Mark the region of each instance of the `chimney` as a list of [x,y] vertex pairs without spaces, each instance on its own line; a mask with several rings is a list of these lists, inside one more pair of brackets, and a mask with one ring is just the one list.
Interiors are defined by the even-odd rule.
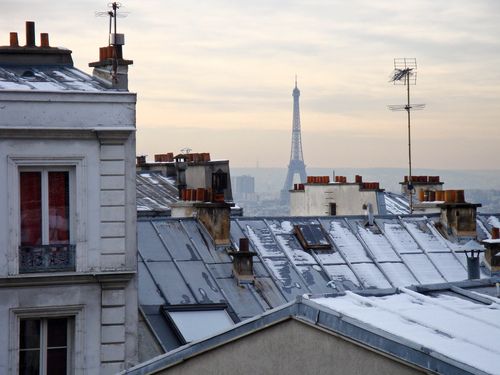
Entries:
[[10,35],[10,47],[19,47],[18,34],[17,32],[11,32]]
[[136,166],[142,166],[146,164],[146,155],[140,155],[136,157]]
[[230,246],[230,214],[231,206],[225,202],[205,202],[197,201],[197,189],[185,189],[184,197],[179,201],[171,204],[171,217],[195,217],[206,229],[212,238],[214,244],[218,247],[226,248]]
[[480,279],[480,262],[479,255],[481,251],[479,250],[472,250],[468,251],[465,251],[465,252],[467,259],[467,268],[468,278],[469,280]]
[[212,174],[212,189],[201,188],[197,189],[187,188],[186,179],[187,160],[188,156],[180,154],[175,157],[177,172],[177,183],[180,201],[171,205],[171,217],[196,217],[204,226],[211,236],[213,241],[216,246],[227,247],[230,245],[230,204],[226,203],[224,199],[224,191],[228,185],[228,174],[224,172],[220,169],[216,172]]
[[58,48],[50,47],[49,42],[49,37],[47,33],[40,33],[40,46],[36,46],[35,41],[35,24],[32,20],[25,23],[26,33],[26,45],[20,46],[18,32],[10,32],[9,38],[10,40],[9,46],[0,46],[0,65],[39,65],[66,66],[73,67],[73,62],[71,55],[72,51],[64,48]]
[[[440,181],[440,176],[415,176],[411,175],[411,184],[414,190],[417,197],[421,197],[421,191],[441,191],[444,183]],[[401,183],[400,181],[401,189],[401,194],[405,195],[409,195],[409,176],[406,175]]]
[[500,276],[500,241],[499,228],[493,227],[490,239],[484,240],[482,242],[486,249],[484,258],[486,267],[492,276],[496,275]]
[[35,47],[35,23],[32,21],[26,21],[26,47]]
[[238,285],[245,284],[250,284],[254,283],[255,279],[253,268],[253,257],[257,254],[254,252],[249,252],[249,242],[248,238],[240,238],[239,243],[239,251],[228,251],[228,254],[233,257],[233,274],[238,281]]
[[47,33],[41,33],[40,36],[41,42],[40,46],[44,48],[48,48],[50,47],[49,42],[49,34]]
[[162,154],[155,154],[154,157],[155,162],[173,162],[174,160],[174,156],[172,152],[168,152],[170,153]]
[[109,37],[109,46],[99,48],[99,61],[95,62],[89,63],[89,67],[93,67],[93,77],[95,78],[109,88],[124,91],[128,91],[128,66],[134,63],[132,60],[127,60],[123,59],[123,48],[125,38],[124,34],[112,33]]
[[481,204],[476,204],[465,202],[463,190],[447,190],[444,192],[445,202],[437,205],[440,209],[440,222],[447,236],[477,238],[476,227],[476,212],[478,207],[481,207]]
[[178,190],[179,195],[179,199],[182,199],[182,194],[183,190],[185,190],[187,186],[186,179],[186,170],[188,166],[187,163],[186,156],[182,154],[178,154],[180,155],[175,156],[174,161],[175,159],[176,177],[176,182]]

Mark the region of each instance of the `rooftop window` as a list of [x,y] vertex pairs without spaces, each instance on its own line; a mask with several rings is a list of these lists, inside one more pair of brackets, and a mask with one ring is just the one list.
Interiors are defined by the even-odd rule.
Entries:
[[331,245],[325,233],[322,228],[319,224],[300,224],[298,225],[294,225],[294,231],[297,238],[301,244],[304,249],[308,250],[315,249],[331,249]]
[[185,343],[187,343],[211,336],[217,333],[230,328],[235,324],[225,309],[225,305],[199,305],[187,306],[170,306],[164,307],[163,311],[168,318],[173,324],[176,332]]

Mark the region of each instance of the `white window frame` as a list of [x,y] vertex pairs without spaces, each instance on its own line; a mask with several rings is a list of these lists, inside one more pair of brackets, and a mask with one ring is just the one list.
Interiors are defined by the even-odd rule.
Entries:
[[68,351],[71,358],[68,364],[70,368],[68,375],[83,375],[85,366],[84,345],[85,339],[84,334],[85,330],[84,323],[84,305],[70,305],[68,306],[57,306],[29,308],[16,308],[10,310],[10,338],[9,375],[19,375],[20,331],[20,322],[24,319],[39,319],[56,318],[72,318],[71,338],[68,342]]
[[[50,221],[49,213],[48,172],[68,172],[69,178],[69,243],[73,245],[74,241],[75,203],[76,203],[75,192],[75,172],[73,167],[52,166],[46,166],[42,167],[19,167],[19,173],[26,172],[41,172],[41,202],[42,208],[41,212],[42,232],[42,245],[49,245],[49,219]],[[21,219],[19,216],[19,229],[21,226]]]
[[27,171],[39,169],[54,170],[67,170],[74,171],[69,175],[73,174],[72,185],[70,181],[70,196],[72,195],[70,203],[70,213],[73,223],[70,229],[70,242],[76,245],[75,256],[76,268],[76,272],[81,272],[87,268],[87,193],[86,160],[84,156],[49,157],[45,156],[23,156],[9,155],[7,176],[8,181],[9,237],[8,260],[8,269],[9,275],[15,275],[19,274],[19,259],[18,254],[20,242],[20,190],[19,181],[20,171]]

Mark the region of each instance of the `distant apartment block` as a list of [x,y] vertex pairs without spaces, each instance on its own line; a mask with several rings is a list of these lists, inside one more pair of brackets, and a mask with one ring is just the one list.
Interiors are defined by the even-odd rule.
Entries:
[[255,199],[255,177],[248,175],[242,175],[234,177],[233,187],[234,193],[234,200],[248,200]]

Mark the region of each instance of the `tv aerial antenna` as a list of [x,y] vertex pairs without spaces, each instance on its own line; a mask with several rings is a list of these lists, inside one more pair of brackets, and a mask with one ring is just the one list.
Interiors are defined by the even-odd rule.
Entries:
[[411,147],[411,110],[421,110],[425,108],[425,104],[411,104],[410,99],[410,86],[416,85],[417,71],[417,65],[416,58],[394,58],[394,69],[389,82],[393,82],[394,85],[402,85],[406,86],[407,98],[407,103],[404,105],[389,105],[388,108],[392,111],[407,111],[408,141],[408,157],[409,171],[407,185],[407,190],[409,195],[410,207],[410,214],[413,214],[413,200],[414,188],[412,182],[412,170]]
[[107,3],[110,10],[106,11],[96,11],[95,14],[96,17],[109,17],[108,45],[111,46],[111,37],[112,29],[115,35],[117,32],[117,18],[124,18],[128,16],[129,12],[122,12],[118,13],[118,9],[123,7],[122,3],[117,2]]

